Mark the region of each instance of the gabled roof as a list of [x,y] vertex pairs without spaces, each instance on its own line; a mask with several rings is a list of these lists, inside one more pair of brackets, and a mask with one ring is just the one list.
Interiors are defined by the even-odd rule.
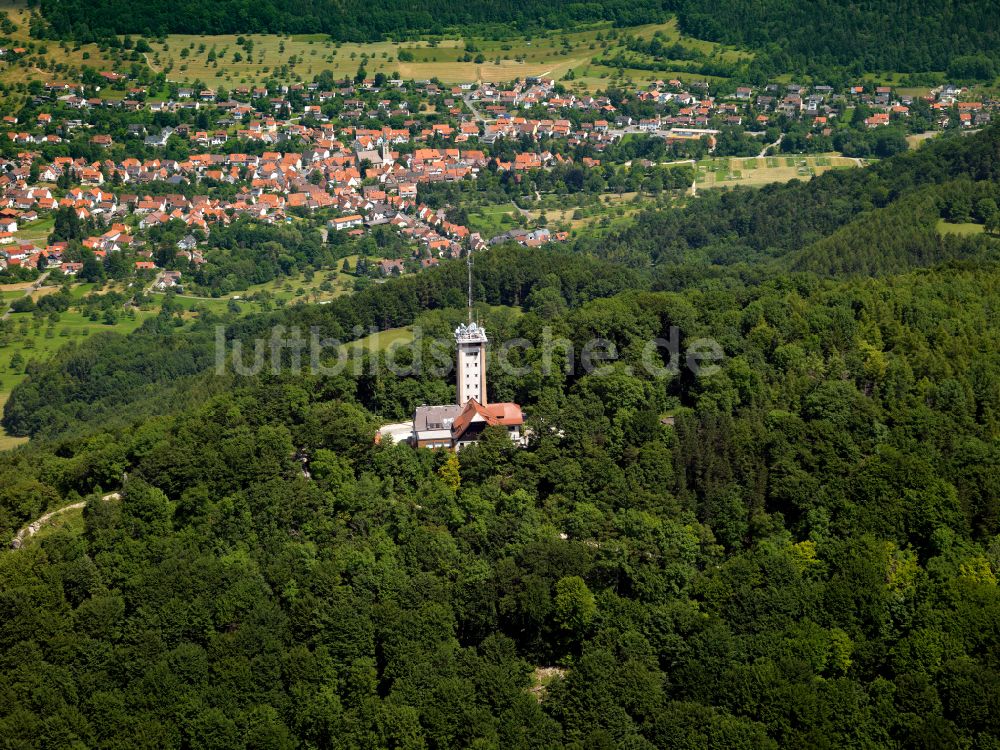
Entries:
[[488,425],[518,426],[523,424],[523,414],[519,405],[514,403],[505,402],[482,405],[474,399],[470,399],[452,425],[452,434],[453,440],[458,441],[472,423],[479,422],[484,422]]

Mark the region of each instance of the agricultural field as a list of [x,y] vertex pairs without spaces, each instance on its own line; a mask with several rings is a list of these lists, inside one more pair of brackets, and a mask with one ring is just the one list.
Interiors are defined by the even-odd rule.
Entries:
[[486,239],[519,227],[547,226],[552,231],[567,231],[576,232],[610,225],[632,216],[644,209],[667,206],[673,198],[667,191],[658,197],[634,192],[607,192],[599,194],[580,193],[568,195],[542,194],[539,200],[532,203],[525,208],[520,208],[511,202],[481,206],[468,210],[469,225],[471,230],[479,233]]
[[861,166],[864,160],[832,155],[808,156],[795,155],[791,156],[735,158],[714,158],[702,160],[697,163],[696,185],[698,189],[721,187],[732,187],[737,185],[758,186],[775,182],[786,182],[793,179],[807,180],[831,169]]
[[[533,76],[545,76],[561,79],[569,74],[566,85],[580,92],[591,92],[616,84],[639,84],[658,79],[677,78],[683,81],[722,81],[714,76],[684,72],[686,61],[676,61],[679,70],[654,71],[593,63],[595,59],[615,56],[622,48],[616,40],[624,34],[648,39],[659,31],[666,43],[677,43],[704,53],[708,59],[730,63],[753,56],[747,50],[686,36],[678,30],[675,18],[667,22],[615,29],[607,22],[522,36],[488,39],[458,32],[416,40],[363,43],[334,42],[323,34],[172,35],[145,39],[152,51],[142,57],[153,72],[163,72],[168,80],[181,84],[200,82],[209,87],[227,89],[274,80],[293,82],[308,81],[326,69],[338,77],[353,77],[364,60],[368,75],[397,73],[405,79],[439,79],[446,83],[477,81],[498,82]],[[17,27],[8,37],[30,49],[20,60],[0,63],[0,82],[7,84],[76,80],[85,65],[98,70],[123,70],[132,64],[126,58],[92,44],[32,40],[29,34],[31,13],[25,0],[0,0],[0,9]],[[890,71],[864,74],[865,83],[901,86],[905,74]],[[900,93],[927,94],[927,87],[902,87]],[[112,99],[124,94],[107,87],[101,94]],[[792,75],[776,76],[776,82],[792,82]],[[633,60],[645,60],[637,53],[629,53]]]
[[[113,325],[102,320],[93,321],[79,309],[71,306],[69,310],[60,314],[57,322],[50,322],[47,316],[33,313],[10,313],[5,325],[12,331],[8,340],[0,337],[0,393],[7,393],[24,377],[23,366],[14,373],[10,367],[10,360],[19,353],[23,361],[45,359],[66,343],[79,340],[98,332],[109,331],[128,333],[138,327],[156,312],[152,310],[121,311]],[[55,287],[42,287],[34,296],[39,296],[57,291]],[[15,296],[24,296],[22,291]],[[5,295],[5,301],[12,299]]]
[[[147,66],[179,84],[202,83],[208,87],[229,89],[277,80],[287,82],[308,81],[326,69],[338,77],[353,77],[363,61],[368,75],[397,73],[405,79],[439,79],[446,83],[475,81],[496,82],[531,76],[545,76],[560,79],[570,73],[566,85],[580,92],[590,92],[616,84],[641,84],[655,79],[720,80],[711,76],[684,72],[685,61],[676,61],[680,70],[653,71],[597,64],[593,60],[616,55],[622,48],[615,39],[625,34],[647,39],[659,31],[666,43],[680,43],[720,62],[734,62],[753,55],[748,51],[683,35],[674,20],[614,30],[608,22],[568,30],[492,39],[455,34],[401,42],[337,43],[322,34],[286,35],[267,34],[227,35],[172,35],[158,39],[145,39],[152,51],[143,54]],[[122,69],[110,53],[93,44],[33,41],[28,34],[30,13],[24,0],[0,0],[0,9],[17,27],[11,38],[33,48],[18,62],[0,62],[0,82],[9,84],[48,81],[74,80],[86,65],[98,70]],[[866,83],[899,85],[904,79],[901,73],[865,74]],[[926,94],[926,88],[899,89],[905,93]],[[108,88],[102,94],[112,98],[122,93]],[[777,81],[791,82],[791,76],[778,76]],[[630,52],[637,61],[642,56]]]
[[[147,61],[154,70],[163,70],[171,81],[194,83],[197,79],[214,88],[258,84],[270,78],[308,80],[323,70],[330,70],[335,77],[354,76],[363,60],[369,75],[397,73],[405,79],[437,78],[445,82],[483,81],[496,82],[531,76],[563,77],[571,69],[576,77],[572,86],[588,89],[607,85],[607,79],[615,76],[618,70],[590,62],[614,48],[615,42],[604,38],[612,31],[609,24],[599,24],[582,31],[558,32],[500,40],[446,38],[419,41],[367,43],[336,43],[321,35],[278,36],[274,35],[218,36],[172,35],[162,42],[151,41],[153,52],[147,55]],[[725,58],[737,54],[716,44],[681,36],[674,21],[619,30],[641,37],[650,37],[659,30],[666,38]],[[651,80],[666,74],[627,69],[623,75],[634,80]],[[406,59],[399,60],[400,50]]]

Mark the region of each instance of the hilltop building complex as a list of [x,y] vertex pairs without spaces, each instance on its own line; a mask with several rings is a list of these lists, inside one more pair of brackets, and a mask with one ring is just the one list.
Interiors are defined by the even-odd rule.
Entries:
[[486,348],[488,341],[485,329],[473,321],[455,328],[457,355],[457,403],[446,405],[425,405],[417,408],[413,418],[411,442],[415,447],[441,448],[460,450],[479,439],[485,427],[497,425],[505,427],[511,439],[520,443],[523,439],[523,414],[519,404],[507,402],[490,404],[487,397],[486,378]]

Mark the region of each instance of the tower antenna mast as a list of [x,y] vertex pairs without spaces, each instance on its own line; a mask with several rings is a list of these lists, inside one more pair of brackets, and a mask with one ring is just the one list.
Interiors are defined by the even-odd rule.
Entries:
[[468,323],[472,324],[472,307],[473,303],[472,274],[472,250],[470,246],[467,255],[468,283]]

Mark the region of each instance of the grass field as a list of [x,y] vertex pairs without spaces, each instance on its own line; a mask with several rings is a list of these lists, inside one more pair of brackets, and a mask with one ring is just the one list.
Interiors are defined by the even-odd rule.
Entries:
[[910,149],[915,149],[920,147],[928,140],[939,135],[941,131],[930,131],[906,136],[906,140]]
[[[266,283],[251,286],[249,289],[218,298],[189,295],[177,295],[174,300],[181,307],[193,312],[202,309],[221,315],[229,311],[232,303],[244,314],[267,311],[283,305],[299,303],[323,303],[348,292],[353,288],[354,276],[340,271],[343,260],[337,262],[337,269],[316,270],[310,279],[303,275],[281,277]],[[165,293],[153,293],[153,297],[159,305],[165,297]],[[357,264],[357,255],[346,258],[352,268]]]
[[54,217],[50,216],[25,224],[20,225],[16,234],[17,239],[30,241],[40,246],[44,246],[47,242],[48,238],[52,231],[55,222]]
[[411,327],[400,327],[379,331],[340,347],[340,351],[346,351],[349,357],[355,357],[364,352],[385,352],[395,347],[408,345],[414,341],[414,335]]
[[[79,310],[73,307],[60,315],[58,321],[51,325],[46,318],[38,319],[31,313],[14,313],[9,316],[7,323],[13,333],[5,344],[0,341],[0,400],[5,401],[14,387],[25,378],[24,365],[30,361],[44,361],[60,348],[69,342],[82,340],[97,332],[112,331],[123,334],[131,332],[141,325],[143,321],[156,314],[153,310],[137,310],[131,316],[122,311],[115,325],[108,325],[100,321],[92,321]],[[92,289],[92,285],[81,285],[82,289],[74,289],[74,296],[79,297]],[[23,365],[15,369],[10,365],[16,354],[20,356]],[[39,294],[54,292],[56,287],[43,287]],[[0,448],[11,447],[0,436]],[[24,291],[17,291],[16,296],[22,296]]]
[[984,225],[975,223],[950,223],[941,218],[937,224],[937,232],[943,235],[951,235],[970,236],[984,233]]
[[524,227],[536,227],[543,215],[550,230],[580,230],[619,221],[647,207],[652,199],[648,196],[640,196],[633,191],[620,194],[606,193],[596,196],[584,194],[560,196],[542,195],[542,201],[522,212],[512,203],[505,203],[478,207],[468,211],[470,229],[481,234],[487,239],[519,226],[519,215],[524,217]]
[[592,228],[619,224],[654,202],[649,196],[641,196],[635,192],[625,192],[620,194],[614,193],[602,194],[598,200],[571,206],[541,209],[532,209],[529,213],[530,219],[529,224],[535,223],[544,214],[550,229],[584,230]]
[[[308,81],[326,69],[337,77],[354,76],[363,60],[369,75],[398,72],[404,79],[439,79],[446,83],[473,81],[498,82],[533,76],[561,78],[571,71],[573,75],[567,85],[580,92],[606,88],[611,84],[640,84],[656,79],[713,80],[711,76],[669,70],[652,71],[595,64],[592,60],[615,55],[621,49],[613,36],[624,33],[647,38],[660,31],[668,43],[680,42],[718,60],[731,61],[752,57],[752,52],[681,35],[673,18],[667,22],[613,30],[608,22],[497,40],[463,36],[460,31],[416,41],[359,44],[334,42],[322,34],[290,35],[243,35],[253,45],[237,46],[237,35],[170,35],[163,41],[146,39],[153,51],[144,55],[149,67],[177,83],[203,82],[208,87],[229,89],[242,85],[253,85],[276,79],[285,82]],[[19,61],[0,63],[0,79],[4,84],[77,79],[85,65],[100,70],[121,69],[131,63],[125,58],[117,65],[113,54],[101,52],[97,45],[38,41],[34,50]],[[30,16],[25,0],[0,0],[0,8],[17,26],[11,41],[27,45],[32,41],[28,33]],[[901,73],[866,73],[865,82],[900,85],[904,78]],[[112,99],[123,96],[123,92],[107,87],[101,94]],[[901,89],[902,93],[925,94],[926,88]],[[398,60],[400,49],[413,59]],[[775,80],[789,82],[793,76],[784,75]],[[462,61],[468,52],[473,61]],[[473,60],[480,55],[484,58],[479,64]]]
[[[336,263],[337,268],[315,271],[310,280],[304,276],[298,277],[286,277],[252,287],[245,292],[239,293],[244,299],[260,292],[267,292],[285,303],[327,301],[348,292],[353,284],[354,278],[353,274],[345,274],[340,269],[344,261],[339,259]],[[354,255],[346,258],[352,268],[357,265],[358,256]],[[321,289],[327,281],[332,289]]]
[[[0,426],[0,451],[9,450],[27,441],[28,438],[8,436]],[[0,415],[3,412],[3,408],[9,397],[9,393],[5,392],[0,392]]]
[[[25,83],[32,80],[50,81],[57,80],[71,80],[71,71],[81,71],[85,65],[108,70],[112,69],[110,57],[102,53],[95,44],[78,45],[73,43],[62,43],[55,41],[47,41],[42,45],[45,51],[26,55],[19,60],[10,62],[0,62],[0,79],[5,83]],[[4,12],[18,28],[8,37],[14,42],[26,45],[32,41],[29,32],[29,13],[24,0],[0,0],[0,12]],[[45,70],[38,64],[44,61]]]
[[468,211],[470,231],[480,233],[484,238],[488,239],[518,226],[517,217],[517,210],[513,203],[504,203],[484,206]]

